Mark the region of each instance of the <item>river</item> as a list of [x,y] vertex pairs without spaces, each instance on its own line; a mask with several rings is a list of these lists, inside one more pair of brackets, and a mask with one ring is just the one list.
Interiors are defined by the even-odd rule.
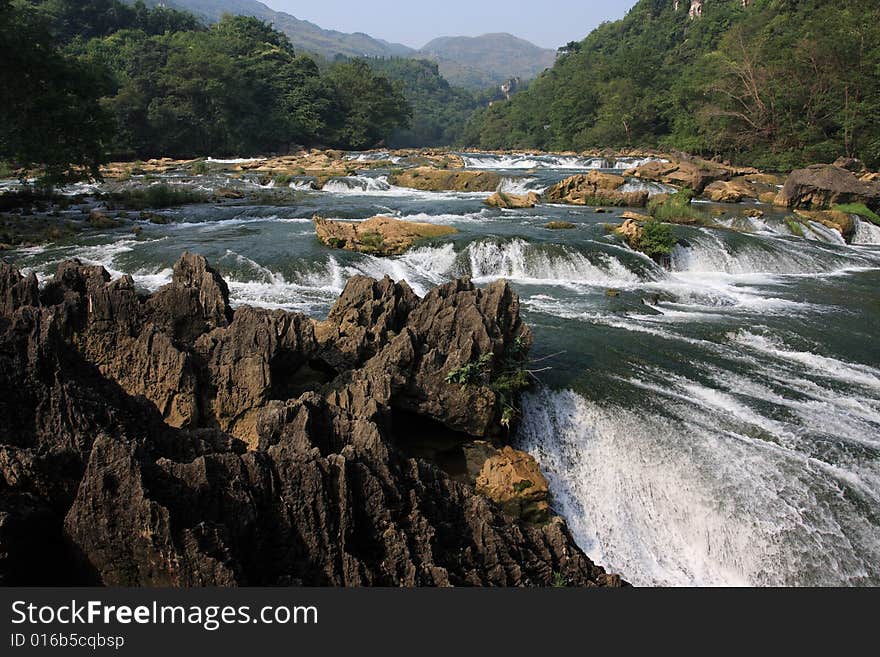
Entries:
[[[492,210],[483,203],[488,194],[418,192],[389,186],[381,169],[331,181],[319,192],[295,181],[286,201],[260,201],[263,189],[256,180],[234,180],[218,174],[191,178],[180,172],[152,180],[200,188],[239,187],[249,194],[245,200],[165,210],[168,225],[148,225],[136,236],[128,224],[117,229],[88,231],[54,244],[10,253],[12,263],[48,278],[59,261],[72,257],[103,265],[113,274],[130,273],[144,290],[154,290],[171,280],[171,266],[185,249],[203,254],[229,281],[233,302],[325,315],[350,276],[360,274],[406,279],[417,293],[461,275],[482,284],[504,277],[513,282],[537,337],[532,356],[541,383],[527,395],[516,442],[539,460],[550,480],[557,510],[566,517],[580,545],[594,560],[638,585],[880,585],[880,229],[864,222],[853,245],[846,245],[838,234],[815,223],[797,238],[773,208],[752,203],[704,207],[727,212],[721,220],[737,231],[675,226],[679,239],[669,271],[626,247],[605,228],[623,211],[544,205],[528,210]],[[458,227],[457,236],[421,246],[401,257],[384,259],[326,249],[316,241],[310,219],[316,213],[329,218],[360,220],[379,214]],[[559,156],[503,156],[472,154],[465,157],[468,167],[500,171],[507,191],[537,190],[581,170],[634,164]],[[543,226],[553,220],[572,222],[574,230],[552,231]],[[650,192],[665,192],[663,185],[647,184]],[[633,179],[630,190],[646,187]]]

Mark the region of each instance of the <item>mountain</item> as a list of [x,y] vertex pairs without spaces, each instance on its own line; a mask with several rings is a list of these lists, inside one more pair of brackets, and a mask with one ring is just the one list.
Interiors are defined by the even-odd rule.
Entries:
[[525,40],[506,33],[496,33],[473,37],[443,37],[435,39],[419,50],[418,54],[439,62],[441,74],[454,85],[477,88],[499,85],[512,78],[531,79],[553,65],[556,57],[555,51],[541,48]]
[[163,5],[192,12],[210,22],[217,21],[226,13],[256,17],[269,23],[289,37],[295,48],[324,56],[331,59],[338,54],[354,57],[410,57],[416,50],[400,44],[390,43],[362,33],[350,34],[332,30],[326,30],[310,22],[302,20],[284,12],[275,11],[257,0],[145,0],[148,6]]
[[582,41],[566,45],[553,67],[533,81],[527,90],[478,113],[464,135],[470,145],[485,148],[588,150],[607,147],[663,147],[728,158],[763,168],[791,169],[806,163],[832,161],[842,155],[880,164],[880,3],[874,0],[639,0],[623,20],[603,24]]
[[508,34],[488,34],[478,37],[444,37],[433,40],[419,51],[401,44],[393,43],[361,33],[346,33],[324,29],[312,23],[275,10],[256,0],[145,0],[149,6],[163,5],[189,11],[209,22],[217,21],[225,13],[252,16],[268,22],[288,36],[295,48],[331,59],[339,54],[351,57],[385,58],[396,57],[431,59],[439,64],[441,74],[454,85],[477,89],[500,85],[512,78],[531,79],[553,64],[555,53]]

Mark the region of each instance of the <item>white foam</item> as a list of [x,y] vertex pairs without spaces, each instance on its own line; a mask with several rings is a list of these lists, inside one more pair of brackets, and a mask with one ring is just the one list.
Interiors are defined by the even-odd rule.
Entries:
[[557,253],[549,253],[540,246],[531,245],[523,240],[516,239],[509,242],[482,241],[471,243],[466,250],[470,274],[477,282],[487,282],[503,278],[523,283],[554,285],[567,285],[620,286],[633,285],[639,282],[639,276],[628,269],[616,258],[607,254],[597,254],[596,264],[578,251],[562,246]]
[[867,220],[856,218],[856,232],[854,237],[852,243],[858,245],[880,245],[880,226],[875,225]]
[[[551,392],[543,389],[526,397],[520,443],[536,457],[548,475],[555,498],[580,544],[592,558],[638,585],[732,585],[851,584],[877,580],[880,531],[859,513],[858,504],[839,494],[842,487],[855,483],[876,502],[876,492],[850,473],[820,464],[799,453],[724,427],[753,426],[759,431],[772,432],[781,428],[731,396],[691,383],[664,402],[669,414],[660,414],[643,407],[600,406],[571,391]],[[698,391],[696,404],[686,397]]]
[[224,164],[224,165],[233,164],[241,164],[261,162],[266,161],[266,158],[240,158],[218,159],[210,157],[205,160],[209,163]]

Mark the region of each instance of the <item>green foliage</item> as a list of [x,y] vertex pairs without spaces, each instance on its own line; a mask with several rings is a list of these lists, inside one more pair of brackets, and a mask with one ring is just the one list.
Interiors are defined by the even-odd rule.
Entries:
[[492,362],[495,354],[490,352],[482,355],[478,359],[469,362],[447,373],[446,380],[447,383],[465,386],[474,385],[484,381],[491,374]]
[[568,582],[561,572],[554,571],[551,586],[554,588],[564,588],[568,587]]
[[22,0],[0,0],[0,87],[3,91],[3,100],[0,104],[0,158],[11,161],[15,166],[37,171],[40,185],[47,187],[73,180],[99,177],[99,165],[105,160],[104,141],[110,129],[109,117],[99,105],[98,97],[105,88],[105,83],[95,71],[63,53],[56,44],[51,19]]
[[408,125],[412,112],[403,95],[400,86],[379,75],[375,74],[365,60],[353,60],[335,62],[325,76],[333,91],[332,112],[328,127],[329,144],[335,147],[357,150],[367,149],[388,138],[396,128]]
[[676,11],[672,2],[640,0],[623,20],[602,25],[580,43],[564,47],[554,67],[537,78],[525,92],[477,113],[465,132],[470,144],[485,148],[541,148],[549,150],[584,150],[602,147],[667,146],[707,155],[720,154],[761,167],[785,169],[808,162],[831,161],[838,155],[858,156],[873,166],[880,161],[880,6],[875,0],[755,0],[746,8],[737,0],[706,2],[702,17],[689,21],[686,1]]
[[[328,145],[349,149],[370,148],[389,138],[395,129],[406,125],[410,110],[398,88],[385,78],[372,73],[364,62],[345,62],[332,66],[324,77],[313,58],[296,54],[286,35],[255,18],[227,15],[208,28],[189,14],[138,2],[131,5],[115,0],[0,0],[0,85],[4,90],[4,102],[0,104],[0,156],[17,167],[39,168],[47,185],[99,174],[98,166],[109,158],[194,157],[262,154],[288,151],[295,145]],[[195,163],[193,172],[204,171],[205,164]]]
[[209,173],[209,168],[208,163],[204,160],[198,160],[192,164],[191,168],[191,172],[195,175],[205,175]]
[[677,241],[671,226],[656,220],[647,222],[643,227],[642,233],[638,246],[640,250],[651,258],[655,258],[670,255]]
[[174,207],[205,202],[207,198],[205,194],[194,190],[163,184],[157,184],[114,193],[108,195],[111,203],[115,206],[138,210]]
[[367,232],[360,236],[360,241],[365,251],[372,251],[376,252],[381,251],[384,245],[384,238],[379,232]]
[[648,210],[652,217],[658,221],[679,224],[711,225],[711,219],[703,212],[691,204],[694,194],[691,189],[684,189],[667,197],[655,197],[648,202]]
[[440,73],[437,63],[424,60],[393,58],[367,60],[374,73],[382,75],[398,84],[412,110],[412,117],[409,126],[395,129],[387,143],[390,147],[399,148],[452,145],[461,141],[465,124],[480,104],[478,96],[466,90],[452,87]]
[[798,237],[804,237],[803,226],[800,221],[795,218],[791,217],[787,217],[785,220],[787,226],[792,234]]
[[833,210],[856,215],[863,219],[867,220],[880,227],[880,217],[866,206],[863,204],[842,204],[832,207]]

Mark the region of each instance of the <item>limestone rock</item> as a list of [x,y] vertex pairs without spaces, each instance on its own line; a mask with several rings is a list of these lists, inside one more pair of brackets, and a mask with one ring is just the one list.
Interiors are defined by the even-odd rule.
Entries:
[[622,192],[618,190],[626,183],[625,177],[592,171],[588,174],[580,174],[570,177],[551,187],[544,193],[545,202],[578,205],[643,207],[647,204],[648,192]]
[[533,192],[523,195],[510,194],[503,192],[497,192],[486,200],[486,204],[492,207],[508,209],[527,209],[535,207],[541,200],[540,194]]
[[[420,439],[433,426],[457,441],[491,433],[498,423],[494,392],[485,385],[461,386],[447,382],[449,368],[484,355],[493,373],[532,340],[519,315],[518,299],[504,282],[480,291],[467,281],[456,281],[419,300],[403,285],[359,279],[352,282],[317,343],[312,322],[300,315],[243,308],[229,311],[222,281],[203,261],[189,255],[177,265],[172,285],[144,300],[127,277],[112,282],[104,269],[67,261],[37,296],[35,281],[3,267],[0,274],[0,483],[0,560],[0,583],[11,585],[216,586],[383,586],[454,585],[547,586],[560,575],[572,586],[620,586],[623,582],[596,566],[579,550],[560,517],[539,526],[505,512],[468,482],[455,481],[435,464],[405,456],[399,445]],[[528,497],[541,488],[536,474],[516,456],[491,479],[500,500],[505,480]],[[184,423],[167,409],[191,394],[198,401]],[[170,302],[179,298],[189,303],[196,320],[186,321]],[[327,369],[325,382],[301,378],[312,367]],[[222,430],[225,426],[251,440],[251,448]],[[524,480],[539,484],[530,494]]]
[[549,500],[550,496],[549,485],[532,455],[515,450],[508,446],[487,460],[484,464],[476,482],[477,490],[499,504],[506,513],[529,521],[538,523],[546,521],[550,514]]
[[489,171],[458,170],[452,169],[438,169],[427,167],[418,167],[412,169],[408,169],[389,177],[389,181],[392,185],[425,191],[494,192],[501,183],[501,178],[497,173]]
[[837,204],[861,203],[875,211],[880,209],[880,182],[861,180],[857,175],[846,169],[832,165],[814,165],[805,169],[793,171],[775,201],[777,205],[795,209],[818,210],[828,209]]
[[379,256],[388,256],[404,254],[419,240],[446,236],[458,233],[455,228],[435,224],[408,222],[386,217],[375,217],[359,223],[327,220],[316,216],[314,220],[318,239],[326,246]]

